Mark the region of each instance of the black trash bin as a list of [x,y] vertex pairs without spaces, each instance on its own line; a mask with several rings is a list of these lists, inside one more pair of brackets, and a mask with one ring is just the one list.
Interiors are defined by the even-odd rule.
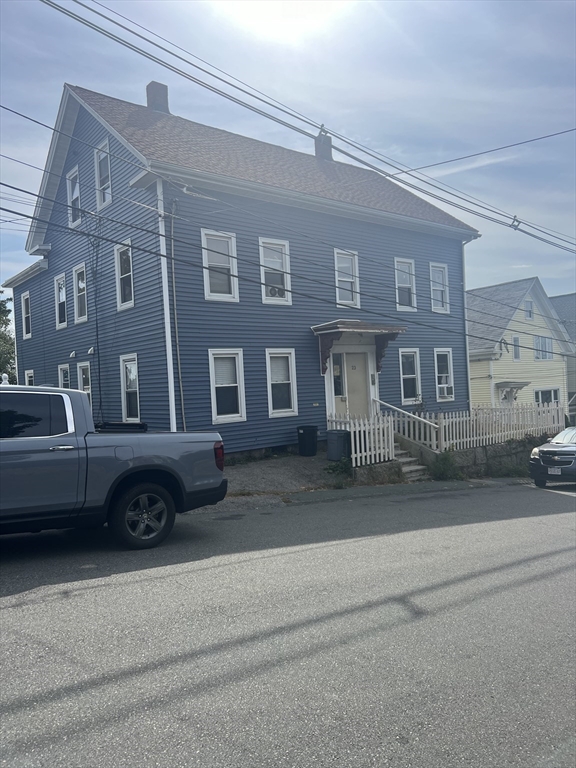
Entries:
[[351,457],[351,433],[347,430],[327,430],[327,459],[330,461],[338,461],[342,459]]
[[317,444],[318,426],[297,426],[299,453],[302,456],[315,456],[317,452]]

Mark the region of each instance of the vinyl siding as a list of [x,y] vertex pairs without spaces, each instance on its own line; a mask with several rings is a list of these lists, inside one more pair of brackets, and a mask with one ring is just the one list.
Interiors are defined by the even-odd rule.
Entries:
[[[229,451],[295,443],[297,425],[318,425],[323,433],[326,416],[325,387],[320,367],[318,338],[310,331],[311,326],[341,318],[361,320],[408,328],[387,348],[379,378],[380,398],[400,407],[401,401],[398,347],[419,347],[424,407],[429,410],[468,408],[463,309],[461,242],[349,219],[204,190],[218,199],[187,196],[178,198],[178,217],[175,222],[175,241],[179,330],[188,429],[211,428],[208,349],[243,348],[247,415],[246,423],[218,424]],[[240,301],[236,303],[204,300],[200,228],[236,233]],[[265,349],[270,348],[295,348],[298,386],[299,416],[276,419],[268,417]],[[261,303],[258,237],[289,240],[293,298],[291,306],[272,306]],[[334,247],[358,251],[361,309],[336,306]],[[410,313],[396,312],[394,257],[415,259],[418,312]],[[454,402],[437,404],[433,347],[452,347],[456,396]],[[431,312],[429,262],[447,263],[449,268],[451,312],[448,316]],[[176,191],[167,186],[165,192],[166,207]]]
[[[156,206],[156,186],[143,190],[132,190],[127,183],[139,172],[137,168],[118,158],[136,160],[123,145],[110,136],[110,152],[120,157],[111,157],[112,203],[97,212],[102,217],[117,219],[120,224],[84,215],[80,224],[75,230],[68,230],[66,174],[77,165],[79,169],[81,207],[96,212],[94,150],[77,141],[71,143],[46,238],[51,245],[47,270],[15,288],[15,320],[18,337],[18,362],[19,380],[23,381],[23,370],[34,368],[36,384],[58,385],[58,365],[69,363],[72,388],[77,386],[77,362],[91,362],[93,414],[96,420],[120,421],[122,417],[121,400],[120,355],[137,353],[142,362],[139,372],[141,410],[151,428],[166,429],[169,425],[164,330],[161,299],[160,262],[158,257],[138,251],[139,246],[157,252],[159,247],[158,216],[154,211],[118,198],[129,197],[148,206]],[[135,307],[117,312],[114,244],[88,238],[74,233],[80,230],[121,242],[130,238],[132,247]],[[88,322],[74,325],[73,268],[82,262],[86,264],[88,309]],[[73,134],[96,146],[107,137],[107,131],[81,107]],[[56,330],[54,290],[54,277],[62,273],[66,275],[68,322],[67,328]],[[22,340],[20,294],[30,290],[32,317],[32,339]],[[135,231],[131,224],[150,230],[150,234]],[[92,346],[96,354],[87,355]]]
[[470,382],[471,402],[476,405],[491,405],[492,401],[492,380],[490,376],[490,361],[486,360],[470,362]]

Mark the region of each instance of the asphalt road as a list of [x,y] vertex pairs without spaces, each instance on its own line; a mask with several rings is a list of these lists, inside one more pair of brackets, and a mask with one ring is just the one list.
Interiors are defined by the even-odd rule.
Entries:
[[520,485],[403,495],[401,488],[386,496],[363,497],[346,490],[334,501],[218,511],[217,507],[180,519],[170,540],[160,549],[139,554],[112,549],[106,531],[13,536],[2,539],[0,622],[2,648],[0,765],[12,768],[327,768],[457,768],[574,768],[575,586],[574,487],[541,490]]

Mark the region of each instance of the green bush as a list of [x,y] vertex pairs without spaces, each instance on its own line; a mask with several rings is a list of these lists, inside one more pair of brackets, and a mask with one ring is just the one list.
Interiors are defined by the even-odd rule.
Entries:
[[431,467],[429,467],[430,473],[434,480],[456,480],[463,479],[462,473],[457,466],[454,459],[453,452],[449,451],[445,451],[437,456],[436,457]]

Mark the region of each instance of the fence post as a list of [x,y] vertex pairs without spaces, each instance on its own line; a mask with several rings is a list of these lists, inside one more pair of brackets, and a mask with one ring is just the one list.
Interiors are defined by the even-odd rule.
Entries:
[[444,429],[444,416],[442,412],[439,412],[437,417],[438,431],[438,448],[441,453],[445,450]]

